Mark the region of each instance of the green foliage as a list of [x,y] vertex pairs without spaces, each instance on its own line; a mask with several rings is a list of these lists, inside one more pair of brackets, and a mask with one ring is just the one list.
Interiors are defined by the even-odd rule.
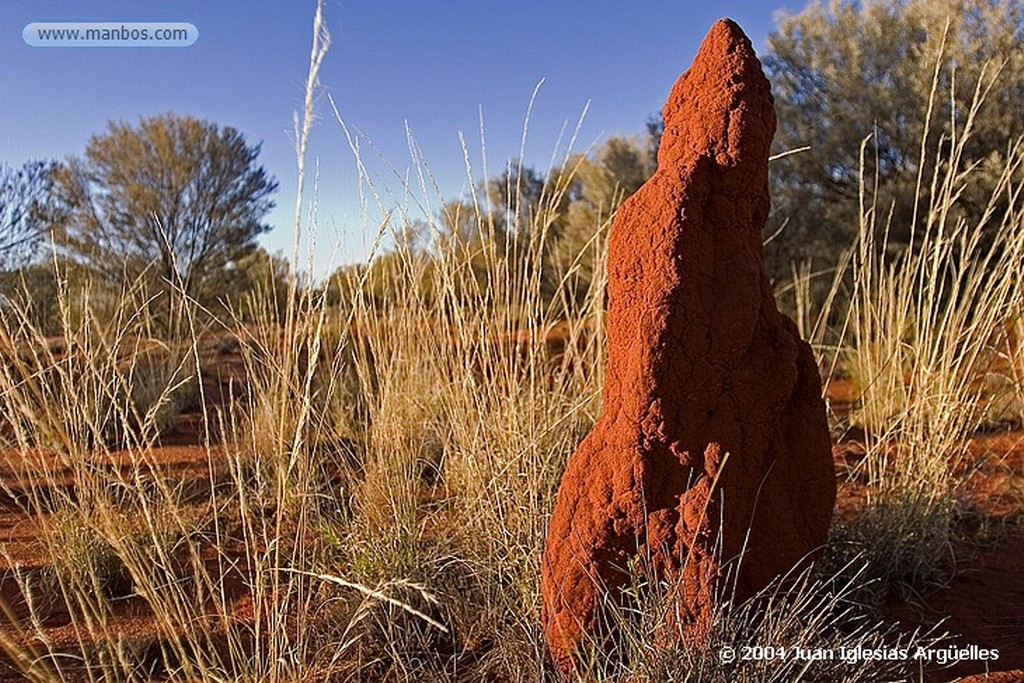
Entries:
[[22,311],[26,320],[46,336],[58,335],[60,331],[60,310],[58,304],[59,282],[52,263],[29,264],[12,272],[0,274],[0,291],[2,291],[6,306],[16,308]]
[[[89,316],[99,316],[106,320],[112,320],[126,291],[112,286],[85,266],[64,258],[56,257],[23,265],[15,270],[0,274],[0,290],[3,294],[3,310],[46,336],[62,336],[67,325],[78,326]],[[131,293],[133,288],[127,288],[127,293]]]
[[257,237],[270,228],[261,221],[271,208],[276,183],[256,161],[260,145],[249,146],[239,131],[186,116],[166,115],[140,119],[138,125],[112,122],[104,134],[92,136],[83,158],[73,158],[55,171],[56,188],[62,210],[55,224],[55,240],[63,253],[119,285],[145,278],[155,294],[173,288],[204,303],[215,302],[223,293],[224,271],[234,268],[255,249]]
[[289,265],[286,258],[278,252],[273,254],[260,247],[256,247],[213,273],[205,284],[206,305],[217,313],[232,311],[243,321],[251,322],[254,316],[247,297],[255,297],[264,303],[274,306],[278,314],[283,314],[287,304]]
[[646,138],[627,137],[611,137],[590,156],[578,156],[574,160],[575,173],[564,210],[555,220],[549,259],[551,268],[560,278],[570,271],[579,271],[578,289],[574,294],[577,298],[584,293],[596,269],[600,267],[603,239],[615,211],[624,200],[638,189],[655,170],[656,154],[659,133],[656,128],[649,128]]
[[357,299],[372,308],[382,308],[388,300],[394,300],[404,293],[403,288],[408,287],[408,279],[411,274],[417,283],[416,292],[426,300],[433,298],[434,294],[432,285],[434,266],[425,251],[401,247],[384,253],[373,259],[369,265],[359,264],[341,267],[328,277],[324,284],[326,304],[334,306],[350,304]]
[[[878,183],[866,190],[885,218],[892,209],[890,243],[907,244],[912,226],[922,218],[934,189],[930,180],[941,170],[943,151],[959,145],[954,132],[973,118],[971,138],[962,147],[964,167],[974,167],[991,177],[962,197],[957,210],[968,220],[976,221],[986,209],[989,195],[1006,163],[1007,141],[1020,135],[1024,109],[1024,7],[1019,0],[987,0],[983,2],[916,0],[867,0],[857,3],[835,0],[829,3],[814,2],[797,14],[779,16],[776,31],[769,36],[764,65],[772,84],[779,121],[775,152],[811,147],[772,163],[774,212],[766,234],[785,228],[766,250],[775,275],[785,275],[790,263],[810,258],[828,264],[838,250],[850,245],[859,225],[860,146],[870,136],[863,172]],[[980,109],[949,104],[973,102],[975,89],[990,89]],[[939,149],[939,155],[921,155],[921,149]],[[923,178],[923,193],[918,194],[918,177]]]
[[612,136],[590,154],[573,154],[564,166],[545,174],[512,159],[504,172],[481,183],[471,197],[445,203],[434,222],[404,225],[402,235],[395,235],[399,247],[376,258],[369,267],[355,266],[340,270],[328,281],[329,301],[346,300],[339,292],[352,290],[365,278],[364,294],[379,303],[395,291],[396,273],[404,269],[401,259],[416,259],[418,277],[424,284],[432,280],[429,253],[456,260],[475,275],[452,283],[461,299],[472,298],[488,290],[489,264],[496,259],[507,259],[517,269],[536,271],[545,301],[558,300],[563,309],[578,304],[586,296],[595,273],[602,268],[604,238],[617,206],[638,188],[654,172],[659,126],[651,123],[644,138]]
[[52,183],[51,165],[39,161],[26,163],[19,170],[0,164],[0,271],[22,265],[30,260],[39,244],[44,220],[50,207],[49,195]]

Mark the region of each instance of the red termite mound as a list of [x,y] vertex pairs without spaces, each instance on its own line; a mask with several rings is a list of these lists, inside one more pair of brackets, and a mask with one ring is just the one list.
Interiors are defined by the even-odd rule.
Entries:
[[777,310],[764,263],[761,234],[769,211],[767,158],[776,123],[770,87],[747,37],[733,21],[721,20],[712,27],[689,70],[676,83],[663,110],[665,125],[655,174],[619,209],[611,231],[608,258],[608,363],[601,418],[567,463],[549,529],[542,567],[543,619],[550,653],[563,671],[569,670],[585,639],[605,648],[614,635],[603,606],[621,602],[630,569],[641,568],[651,579],[670,584],[683,634],[705,625],[716,599],[744,600],[812,554],[825,542],[835,498],[835,478],[819,373],[809,345],[800,339],[795,325]]

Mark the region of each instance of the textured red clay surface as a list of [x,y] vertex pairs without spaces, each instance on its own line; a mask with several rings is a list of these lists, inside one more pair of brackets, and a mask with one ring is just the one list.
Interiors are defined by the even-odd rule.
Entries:
[[646,559],[645,571],[678,587],[677,607],[694,635],[708,623],[722,566],[745,552],[733,598],[745,600],[825,543],[835,499],[835,483],[826,415],[818,372],[810,347],[799,338],[794,324],[778,312],[765,267],[761,239],[769,210],[768,153],[776,123],[770,87],[747,37],[735,23],[724,19],[711,28],[689,70],[675,84],[662,113],[666,123],[655,174],[618,209],[608,243],[608,366],[601,419],[569,460],[549,527],[542,572],[545,632],[550,652],[561,669],[569,671],[582,638],[616,636],[597,632],[605,593],[617,603],[629,578],[626,570],[638,556]]

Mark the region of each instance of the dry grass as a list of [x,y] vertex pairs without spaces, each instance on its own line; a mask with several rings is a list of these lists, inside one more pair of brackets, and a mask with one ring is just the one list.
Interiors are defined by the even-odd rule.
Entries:
[[[855,564],[840,569],[843,578],[818,576],[814,570],[805,570],[798,575],[783,576],[741,605],[732,604],[726,593],[721,596],[706,632],[697,641],[676,613],[673,627],[665,628],[665,615],[679,607],[668,585],[652,586],[639,574],[628,591],[633,598],[632,606],[611,612],[619,636],[611,652],[602,651],[581,663],[578,680],[674,683],[691,682],[722,682],[761,683],[773,681],[828,681],[838,683],[872,680],[911,681],[916,673],[912,652],[941,643],[947,634],[900,631],[896,625],[872,617],[858,602],[866,584],[865,564],[855,557]],[[894,652],[906,649],[908,656],[892,659],[865,659],[853,653],[864,650]]]
[[858,398],[851,421],[863,430],[864,459],[851,476],[866,484],[867,503],[855,521],[835,527],[835,542],[867,554],[872,578],[878,578],[880,596],[890,589],[912,596],[947,581],[954,570],[951,544],[973,466],[967,448],[968,438],[986,422],[1014,417],[1006,388],[990,381],[993,373],[1020,368],[1021,348],[1007,333],[1024,308],[1024,294],[1019,287],[1024,261],[1024,226],[1020,204],[1024,142],[1013,140],[1005,152],[1006,163],[983,211],[972,219],[961,208],[961,196],[982,178],[980,164],[963,159],[964,147],[993,75],[979,81],[974,100],[963,113],[963,122],[951,121],[952,137],[939,139],[935,177],[919,179],[918,194],[929,202],[920,225],[912,226],[910,246],[895,252],[888,245],[892,207],[878,207],[872,200],[872,189],[862,180],[862,223],[846,279],[835,281],[852,283],[842,327],[839,362],[857,384]]

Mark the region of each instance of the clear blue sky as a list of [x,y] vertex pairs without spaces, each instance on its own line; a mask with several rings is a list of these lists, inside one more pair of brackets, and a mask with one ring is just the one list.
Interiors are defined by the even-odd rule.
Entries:
[[[584,149],[609,135],[640,133],[647,118],[659,110],[675,78],[688,66],[704,33],[717,18],[729,15],[745,29],[760,53],[778,7],[800,10],[803,0],[632,2],[524,0],[514,2],[326,0],[325,17],[333,42],[321,72],[322,94],[331,93],[347,125],[368,138],[361,146],[372,176],[401,203],[402,188],[380,156],[402,175],[411,166],[405,130],[407,122],[446,200],[465,194],[469,186],[458,135],[464,131],[469,146],[475,180],[481,178],[479,112],[483,111],[489,172],[496,173],[518,150],[527,105],[535,85],[544,79],[530,122],[526,162],[545,169],[565,121],[571,130],[587,102],[591,102],[577,148]],[[280,182],[276,209],[268,219],[275,229],[262,240],[269,250],[290,252],[295,185],[292,113],[301,107],[316,0],[66,0],[0,0],[0,161],[16,166],[30,159],[58,159],[81,154],[91,134],[104,131],[109,120],[130,120],[171,111],[237,127],[250,141],[263,143],[259,160]],[[320,207],[314,267],[320,276],[333,265],[365,259],[377,215],[360,216],[356,165],[325,97],[321,96],[308,161],[320,164]],[[22,41],[25,24],[46,21],[187,21],[198,27],[199,40],[188,48],[32,48]]]

